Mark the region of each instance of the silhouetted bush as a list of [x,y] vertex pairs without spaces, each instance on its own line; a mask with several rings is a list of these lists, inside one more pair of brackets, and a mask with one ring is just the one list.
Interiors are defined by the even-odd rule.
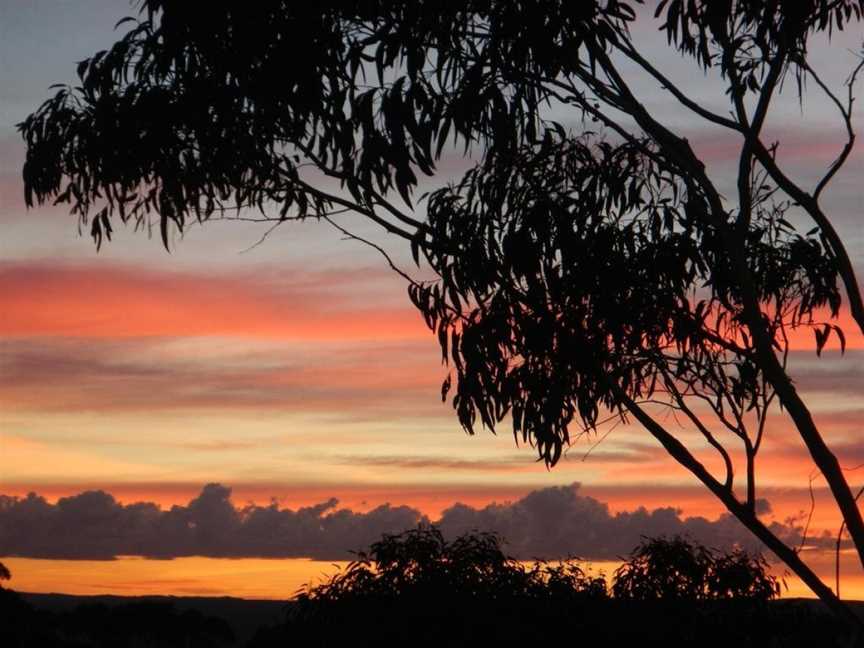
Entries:
[[[621,630],[616,637],[656,645],[743,646],[798,645],[806,624],[792,622],[788,609],[766,605],[780,594],[780,580],[768,572],[768,564],[762,556],[737,549],[725,552],[708,548],[688,538],[677,536],[670,538],[645,538],[613,576],[612,593],[619,606],[617,614],[627,619],[631,630]],[[785,639],[782,644],[775,643],[781,638]]]
[[[779,581],[768,573],[764,558],[737,550],[719,553],[683,537],[646,539],[615,574],[610,593],[605,578],[588,575],[574,559],[526,564],[504,555],[498,535],[474,532],[448,542],[435,527],[422,527],[396,535],[386,535],[344,570],[319,586],[307,588],[289,607],[284,623],[260,629],[246,648],[403,646],[434,647],[491,645],[522,648],[564,637],[571,643],[652,647],[694,646],[715,648],[839,646],[837,620],[821,612],[817,602],[772,601],[779,592]],[[117,648],[146,646],[170,648],[219,648],[237,645],[228,622],[193,611],[179,612],[170,603],[151,601],[117,605],[87,604],[64,613],[35,609],[9,589],[0,589],[0,645],[4,648]]]
[[[353,645],[395,645],[407,641],[420,646],[464,645],[490,641],[500,645],[520,645],[533,640],[538,628],[565,616],[579,604],[582,610],[608,598],[605,579],[587,575],[573,560],[534,563],[529,569],[503,553],[497,535],[471,532],[448,543],[436,527],[423,527],[399,534],[387,535],[326,583],[302,593],[290,612],[285,635],[304,645],[322,646]],[[262,634],[259,645],[267,645]]]
[[571,641],[617,645],[722,647],[771,646],[834,646],[834,618],[814,613],[812,606],[772,600],[779,594],[780,582],[768,572],[764,558],[738,550],[719,552],[682,537],[646,539],[617,571],[610,591],[604,578],[588,576],[575,560],[524,564],[504,555],[497,535],[471,532],[448,543],[435,527],[425,527],[385,537],[332,579],[301,594],[281,627],[260,630],[249,648],[292,645],[323,646],[523,646],[558,638],[563,633]]
[[573,560],[553,562],[536,561],[530,570],[503,553],[499,537],[491,533],[478,532],[466,534],[448,543],[437,528],[426,526],[393,535],[386,535],[349,565],[347,569],[319,587],[309,589],[298,597],[297,614],[312,613],[323,606],[359,599],[374,598],[380,600],[445,593],[450,596],[490,599],[548,597],[551,589],[565,597],[606,597],[605,581],[601,578],[589,578]]
[[768,564],[762,556],[750,554],[740,549],[734,549],[730,552],[713,551],[695,542],[679,536],[669,539],[663,537],[644,540],[631,554],[628,560],[615,572],[612,590],[615,597],[621,599],[656,600],[684,599],[697,600],[742,599],[753,601],[766,601],[780,595],[780,581],[768,572]]

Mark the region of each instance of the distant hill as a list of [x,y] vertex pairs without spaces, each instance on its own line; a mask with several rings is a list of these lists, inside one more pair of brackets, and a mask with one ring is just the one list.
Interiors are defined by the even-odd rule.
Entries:
[[269,600],[252,600],[228,597],[215,597],[130,596],[100,595],[86,596],[51,593],[49,594],[17,592],[23,599],[35,607],[55,612],[70,611],[79,605],[94,604],[102,604],[112,606],[141,602],[153,602],[172,603],[179,612],[187,610],[196,610],[207,616],[222,618],[231,625],[238,639],[238,645],[244,644],[260,626],[275,625],[283,620],[289,601]]
[[[108,606],[118,606],[146,602],[169,603],[180,613],[191,609],[205,616],[224,619],[232,628],[237,640],[234,645],[243,646],[250,640],[258,629],[264,626],[278,626],[285,618],[285,613],[293,603],[287,600],[252,600],[228,597],[208,597],[140,596],[135,597],[107,595],[84,596],[61,594],[43,594],[18,592],[22,599],[37,609],[58,613],[69,612],[81,605],[102,604]],[[771,603],[778,612],[782,609],[791,614],[790,619],[810,619],[814,621],[822,617],[822,623],[829,622],[823,616],[829,614],[823,603],[813,599],[781,599]],[[651,607],[653,603],[624,603],[611,600],[606,604],[616,608],[622,604],[625,612],[634,616],[627,622],[633,622],[644,616],[645,609],[640,614],[640,608],[644,605]],[[850,605],[864,619],[864,602],[856,601]]]

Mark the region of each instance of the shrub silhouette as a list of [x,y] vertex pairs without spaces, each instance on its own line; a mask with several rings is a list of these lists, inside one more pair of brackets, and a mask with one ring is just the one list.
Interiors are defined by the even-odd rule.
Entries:
[[[573,559],[554,562],[536,561],[528,567],[505,555],[498,535],[474,531],[448,542],[436,527],[424,526],[398,534],[385,536],[344,570],[325,583],[301,593],[289,613],[283,636],[294,642],[317,646],[334,645],[393,645],[407,641],[420,646],[465,645],[480,641],[508,645],[521,645],[535,637],[537,628],[569,616],[576,606],[586,610],[607,598],[606,580],[586,574]],[[258,645],[274,645],[275,635],[262,636]]]
[[646,539],[631,554],[630,558],[615,572],[612,590],[615,597],[621,599],[655,600],[682,599],[698,600],[743,599],[754,601],[766,601],[780,595],[780,581],[768,572],[768,564],[761,555],[752,555],[740,549],[724,553],[713,551],[700,544],[680,536],[669,539],[663,537]]
[[792,615],[784,602],[766,605],[779,594],[780,584],[761,557],[737,549],[721,553],[684,537],[646,539],[616,572],[610,589],[604,577],[589,576],[574,559],[551,562],[520,563],[504,554],[499,536],[475,531],[448,542],[437,528],[425,526],[396,535],[386,535],[330,581],[303,591],[289,610],[284,626],[261,630],[249,648],[294,644],[310,646],[465,646],[491,642],[499,646],[523,646],[554,638],[565,628],[568,635],[589,643],[600,641],[647,646],[692,645],[709,646],[763,646],[782,638],[783,646],[803,646],[818,636],[822,645],[832,645],[833,635],[823,619]]
[[388,534],[372,545],[368,553],[364,552],[345,571],[321,586],[308,590],[299,596],[300,609],[311,610],[322,605],[361,598],[385,599],[446,594],[452,597],[496,599],[507,597],[531,598],[548,596],[553,591],[565,597],[606,597],[605,579],[589,578],[573,559],[556,562],[537,561],[528,569],[503,553],[500,539],[496,534],[484,532],[467,533],[448,543],[436,527],[425,526],[398,534]]

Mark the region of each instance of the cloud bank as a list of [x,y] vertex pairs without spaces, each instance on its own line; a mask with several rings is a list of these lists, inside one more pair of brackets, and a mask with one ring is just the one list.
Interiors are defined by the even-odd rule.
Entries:
[[[417,509],[405,506],[383,505],[363,513],[340,508],[335,497],[316,505],[292,510],[276,504],[237,506],[231,500],[231,488],[218,484],[209,484],[185,506],[174,506],[165,511],[152,502],[122,504],[107,492],[94,490],[63,498],[52,504],[34,492],[25,497],[0,496],[0,556],[64,559],[109,560],[124,554],[166,559],[188,556],[297,558],[302,557],[324,560],[349,559],[354,551],[365,549],[385,533],[396,533],[431,521]],[[445,510],[435,523],[451,538],[470,530],[494,531],[504,536],[507,554],[524,559],[575,556],[592,560],[615,559],[629,553],[644,536],[686,534],[710,546],[758,548],[757,542],[733,517],[724,514],[715,520],[698,517],[681,518],[680,512],[671,507],[611,513],[607,504],[580,493],[579,484],[538,490],[513,503],[493,504],[478,509],[459,503]],[[800,529],[773,522],[772,529],[788,542],[800,542]],[[770,513],[770,505],[763,500],[760,504],[762,514]]]

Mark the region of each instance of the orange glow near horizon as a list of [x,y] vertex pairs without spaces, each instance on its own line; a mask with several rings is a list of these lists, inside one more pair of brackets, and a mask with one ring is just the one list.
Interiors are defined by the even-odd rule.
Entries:
[[[168,560],[154,560],[126,556],[113,561],[28,559],[11,557],[2,559],[13,575],[8,585],[16,591],[36,593],[62,593],[83,596],[105,594],[128,596],[152,595],[217,597],[228,596],[240,598],[287,600],[308,587],[320,584],[343,570],[348,561],[319,561],[304,559],[240,559],[187,557]],[[858,558],[847,551],[842,556],[841,596],[848,600],[864,600],[864,575],[854,569]],[[771,569],[785,583],[780,596],[786,598],[815,598],[814,594],[798,579],[787,572],[782,564],[774,563]],[[834,556],[832,552],[821,552],[815,556],[808,552],[806,558],[823,582],[834,588]],[[604,574],[608,583],[622,561],[587,561],[584,567],[594,574]]]
[[316,561],[303,559],[219,559],[196,557],[156,560],[128,556],[112,561],[47,560],[18,558],[3,558],[13,577],[8,584],[12,589],[24,592],[82,595],[110,594],[125,596],[159,595],[216,597],[227,596],[250,599],[289,599],[308,584],[319,584],[345,567],[348,561]]

